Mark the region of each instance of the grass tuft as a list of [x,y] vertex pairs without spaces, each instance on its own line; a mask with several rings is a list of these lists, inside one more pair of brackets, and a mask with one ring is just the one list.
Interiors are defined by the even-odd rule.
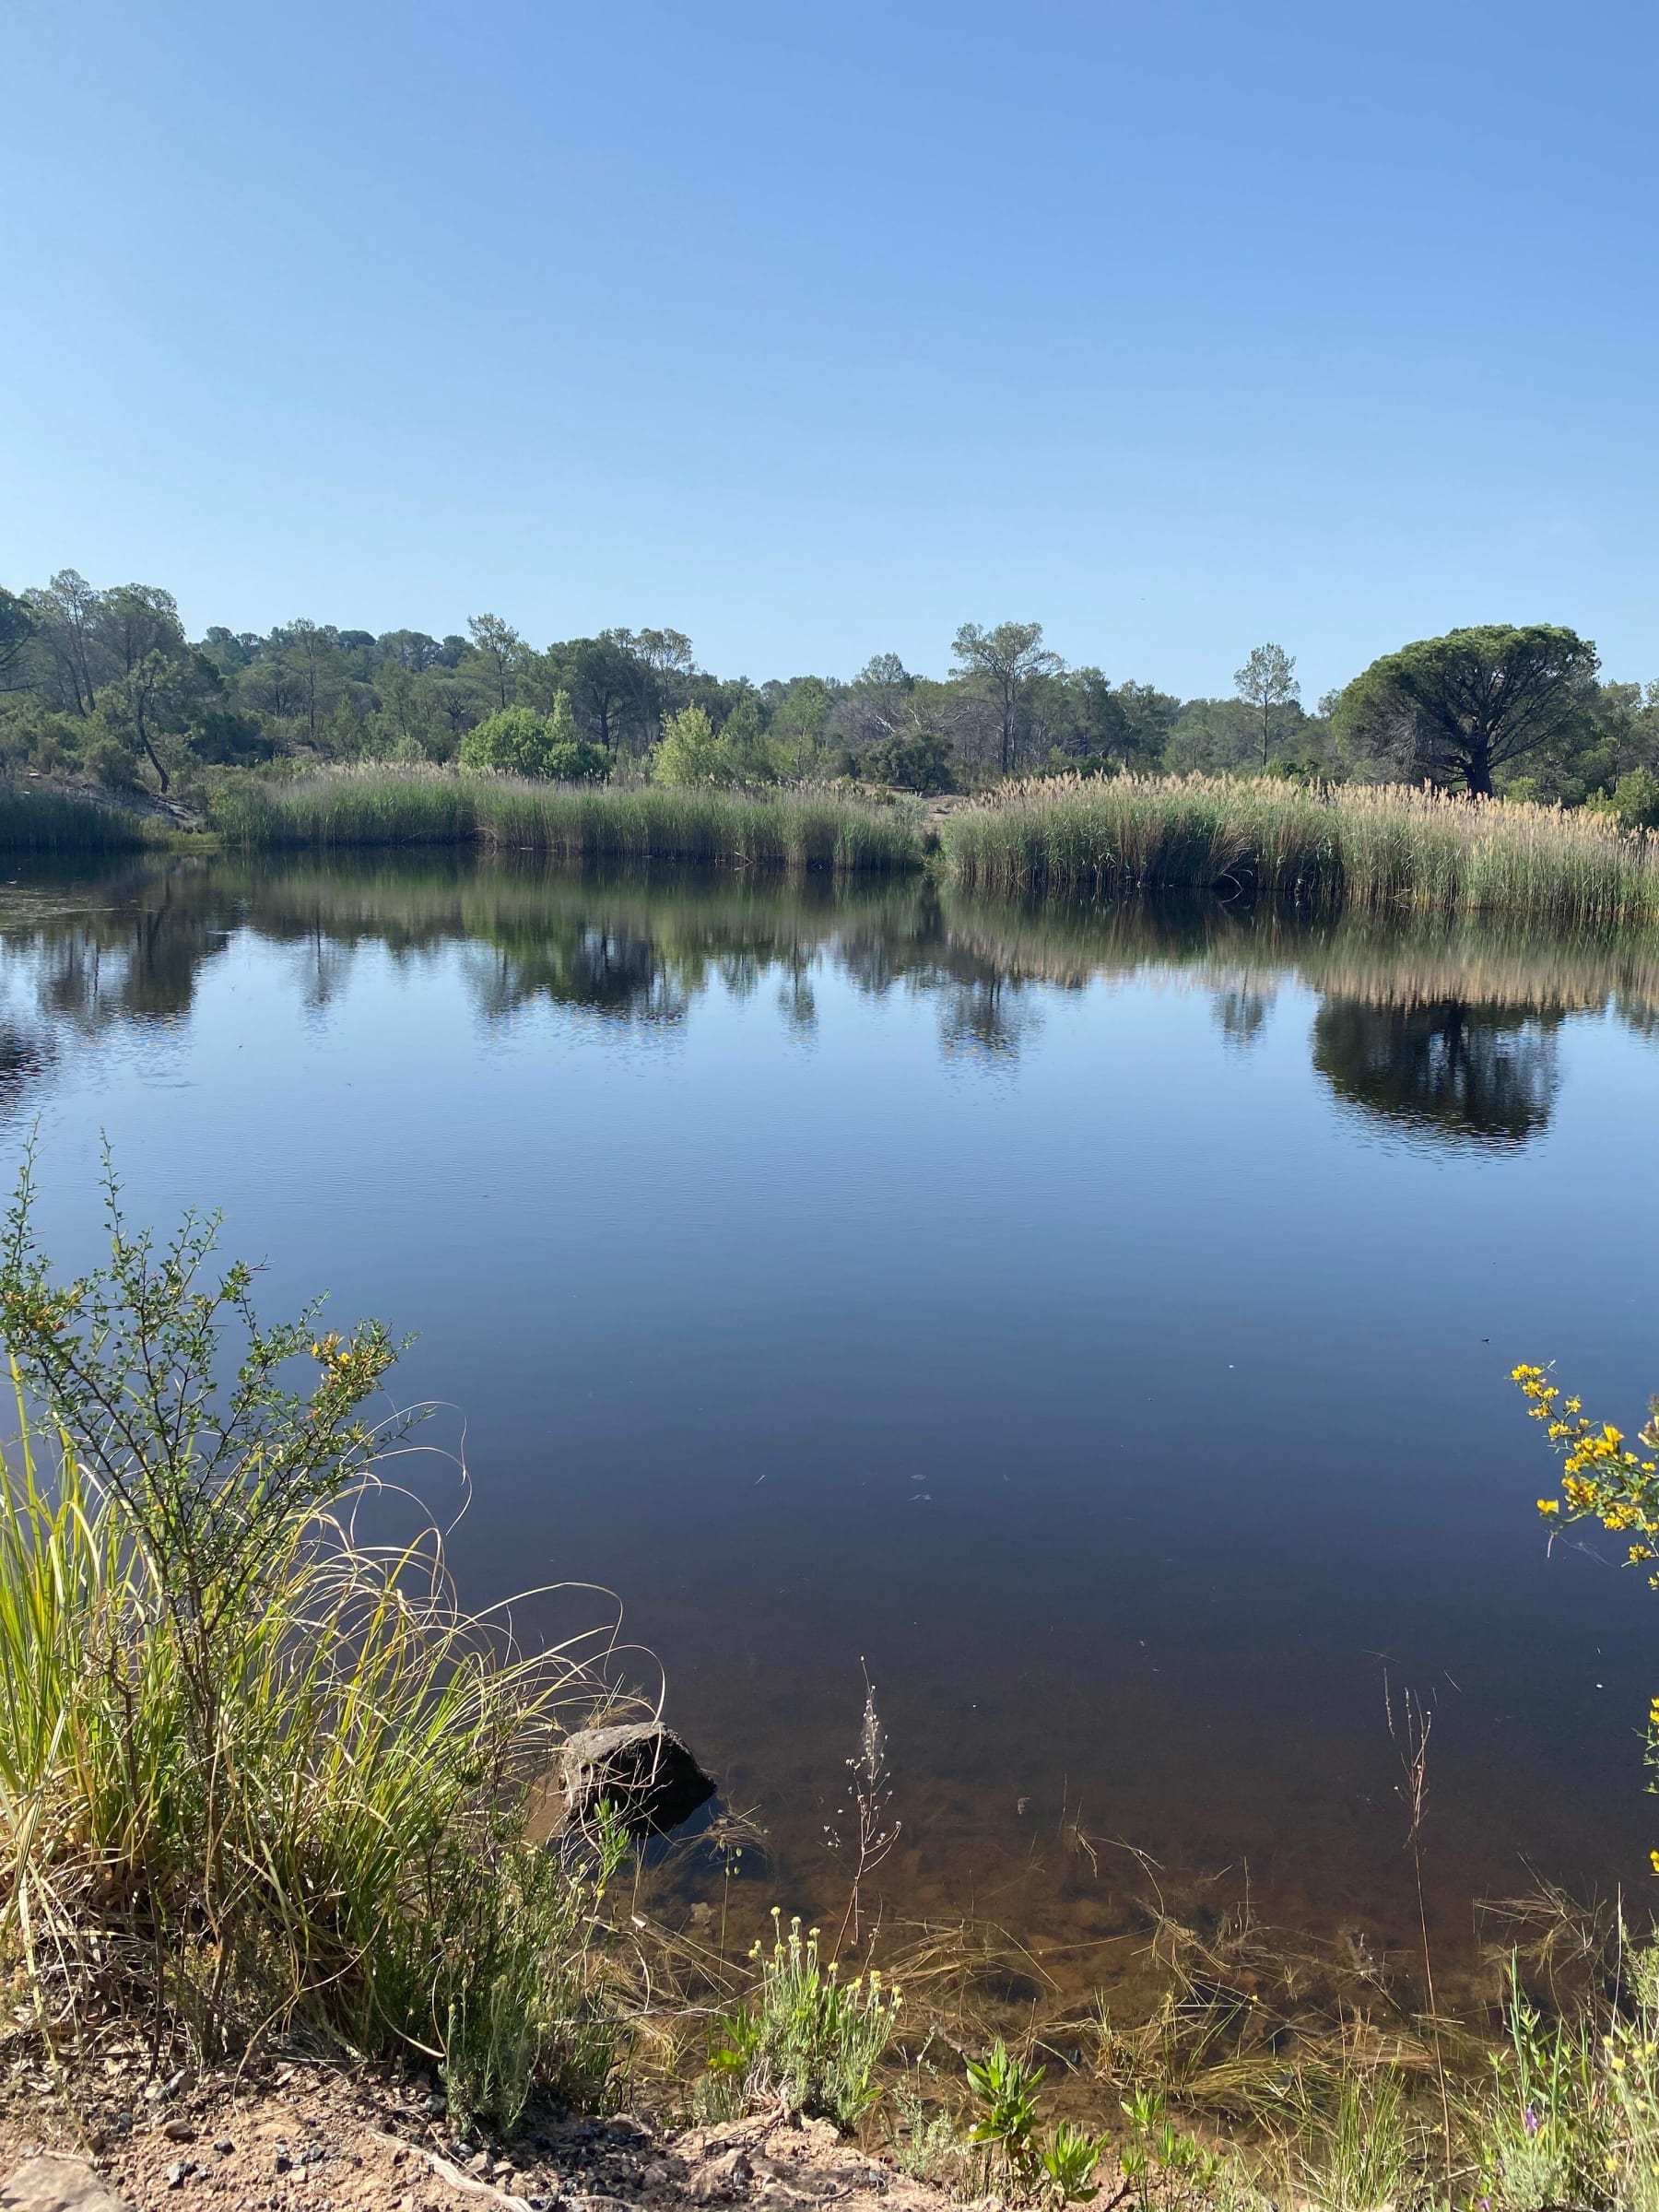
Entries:
[[244,1266],[209,1281],[213,1225],[190,1222],[166,1245],[126,1230],[111,1182],[109,1265],[67,1285],[55,1282],[32,1241],[28,1170],[5,1230],[0,1314],[18,1395],[21,1442],[0,1464],[0,1943],[27,1979],[47,2041],[75,2048],[110,2021],[142,2019],[156,2052],[217,2057],[303,2028],[347,2053],[422,2054],[441,2065],[453,2107],[511,2126],[536,2083],[591,2097],[611,2064],[616,2036],[598,1995],[596,1885],[533,1841],[533,1806],[572,1702],[592,1704],[596,1688],[571,1650],[524,1655],[500,1620],[470,1617],[456,1606],[435,1531],[383,1550],[359,1539],[356,1517],[406,1424],[371,1426],[360,1412],[395,1355],[379,1326],[322,1335],[314,1313],[268,1328],[253,1312]]

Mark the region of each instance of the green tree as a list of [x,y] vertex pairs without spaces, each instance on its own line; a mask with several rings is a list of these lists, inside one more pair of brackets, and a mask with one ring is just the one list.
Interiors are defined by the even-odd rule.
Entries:
[[1443,637],[1418,641],[1375,662],[1341,693],[1332,717],[1339,744],[1350,758],[1415,780],[1422,776],[1439,784],[1460,782],[1472,796],[1492,795],[1494,772],[1562,736],[1592,710],[1597,657],[1594,644],[1563,627],[1493,625],[1455,629]]
[[525,659],[526,648],[518,632],[498,616],[488,613],[467,618],[467,629],[499,710],[505,710],[510,703],[518,673]]
[[56,571],[46,587],[29,590],[23,594],[39,644],[46,692],[53,703],[76,715],[90,715],[96,705],[96,665],[100,656],[98,636],[103,597],[74,569]]
[[1239,696],[1258,712],[1260,723],[1260,765],[1265,771],[1268,764],[1272,736],[1274,710],[1300,700],[1300,685],[1294,676],[1295,661],[1279,644],[1269,642],[1253,649],[1245,665],[1236,672],[1234,680]]
[[8,688],[12,673],[20,664],[24,649],[35,632],[35,620],[24,600],[0,588],[0,688]]
[[773,742],[789,759],[791,774],[798,781],[822,748],[833,702],[830,686],[820,677],[809,676],[790,680],[774,712],[771,727]]
[[1021,713],[1033,678],[1058,674],[1064,665],[1059,656],[1043,647],[1041,623],[1004,622],[990,631],[972,622],[960,626],[950,648],[962,674],[980,680],[990,696],[1000,723],[999,766],[1001,773],[1007,776],[1015,762]]
[[571,646],[553,650],[565,655],[568,682],[572,706],[607,755],[617,751],[638,719],[639,673],[632,652],[622,641],[626,634],[608,630],[594,638],[576,641]]

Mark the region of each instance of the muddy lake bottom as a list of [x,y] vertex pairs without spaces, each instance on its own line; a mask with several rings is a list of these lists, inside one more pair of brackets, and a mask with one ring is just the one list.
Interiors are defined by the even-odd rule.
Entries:
[[1157,1904],[1202,1926],[1240,1912],[1368,1961],[1406,1957],[1418,1938],[1396,1726],[1407,1690],[1433,1713],[1423,1877],[1436,1946],[1471,1958],[1500,1901],[1557,1884],[1577,1899],[1644,1894],[1655,1823],[1641,1760],[1659,1600],[1606,1556],[1545,1542],[1535,1507],[1555,1471],[1507,1376],[1517,1360],[1550,1361],[1595,1414],[1634,1429],[1659,1375],[1652,1288],[1659,1089],[1659,938],[1294,918],[1171,900],[1135,908],[1007,910],[946,899],[924,883],[875,890],[726,876],[601,876],[481,861],[403,858],[336,864],[171,860],[11,868],[0,900],[0,1145],[12,1167],[38,1125],[41,1237],[66,1270],[97,1256],[99,1147],[107,1136],[135,1222],[222,1208],[227,1251],[269,1261],[261,1298],[275,1312],[326,1287],[336,1319],[371,1312],[417,1335],[397,1386],[437,1407],[406,1478],[445,1520],[466,1599],[562,1583],[517,1616],[529,1637],[599,1628],[613,1676],[655,1695],[722,1783],[721,1822],[641,1877],[746,1951],[773,1903],[840,1924],[854,1831],[846,1792],[868,1677],[886,1728],[896,1840],[865,1891],[891,1931],[970,1918],[998,1929],[1008,2001],[1045,2002],[1133,1974]]

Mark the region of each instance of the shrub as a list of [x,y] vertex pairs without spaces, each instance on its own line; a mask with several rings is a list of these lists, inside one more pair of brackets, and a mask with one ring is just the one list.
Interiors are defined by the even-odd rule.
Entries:
[[[256,1318],[245,1265],[209,1279],[215,1226],[189,1219],[168,1244],[128,1232],[109,1181],[109,1265],[65,1285],[54,1281],[32,1238],[27,1166],[0,1250],[0,1325],[18,1378],[24,1438],[0,1474],[0,1926],[53,2035],[120,2007],[147,2019],[153,2047],[220,2054],[300,2025],[361,2054],[413,2050],[440,2056],[453,2105],[511,2124],[537,2079],[590,2093],[610,2061],[610,2030],[595,1997],[594,1891],[529,1838],[529,1793],[553,1757],[565,1702],[591,1687],[566,1654],[521,1658],[502,1634],[456,1610],[435,1533],[380,1553],[361,1545],[354,1525],[380,1455],[407,1427],[372,1428],[361,1411],[396,1356],[382,1327],[321,1334],[315,1307],[276,1327]],[[60,1445],[56,1466],[41,1470],[29,1438],[29,1416]]]
[[1640,766],[1619,779],[1611,795],[1609,810],[1621,826],[1629,830],[1659,829],[1659,780],[1646,766]]
[[503,771],[536,779],[572,782],[604,781],[608,764],[603,748],[579,737],[567,693],[558,693],[551,718],[517,706],[497,712],[474,727],[462,740],[458,758],[463,768]]
[[947,741],[935,733],[921,731],[906,735],[894,733],[867,750],[861,764],[865,780],[925,795],[946,793],[955,787],[953,754]]
[[651,755],[650,772],[654,783],[688,788],[724,787],[738,780],[739,765],[735,749],[723,733],[716,733],[704,709],[693,704],[665,721],[663,736]]

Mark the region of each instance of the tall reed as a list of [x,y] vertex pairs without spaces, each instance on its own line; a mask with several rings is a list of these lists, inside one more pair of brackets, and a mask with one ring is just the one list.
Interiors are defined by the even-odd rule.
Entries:
[[1112,892],[1166,886],[1213,888],[1318,906],[1404,907],[1440,911],[1525,911],[1572,923],[1618,923],[1659,917],[1659,834],[1623,832],[1602,816],[1498,801],[1475,803],[1399,786],[1306,788],[1263,779],[1190,777],[1165,779],[1128,776],[1041,780],[1014,786],[948,818],[942,833],[947,867],[958,886],[1007,896],[1029,892]]
[[900,870],[920,865],[923,846],[914,810],[879,806],[839,794],[802,793],[774,794],[627,786],[559,785],[511,777],[376,768],[329,771],[289,782],[245,781],[225,793],[215,818],[229,841],[254,848],[475,842],[559,857],[690,862],[849,872]]
[[93,851],[135,850],[151,841],[148,825],[140,814],[118,805],[65,792],[40,789],[25,784],[0,782],[0,850],[66,853]]
[[230,843],[257,848],[314,848],[408,844],[456,844],[473,841],[479,832],[473,782],[433,771],[369,767],[323,771],[287,782],[242,777],[229,784],[214,802],[213,820]]

